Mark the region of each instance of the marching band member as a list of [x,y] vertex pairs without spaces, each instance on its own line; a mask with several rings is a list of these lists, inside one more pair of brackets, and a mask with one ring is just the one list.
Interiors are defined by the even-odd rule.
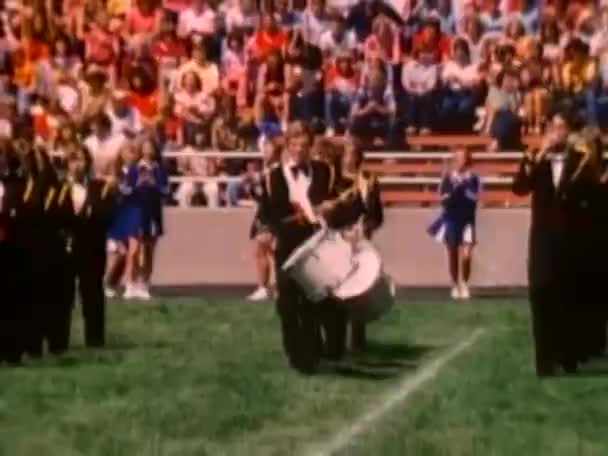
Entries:
[[253,301],[263,301],[268,299],[272,296],[271,281],[271,277],[273,249],[273,238],[272,234],[268,228],[267,220],[265,220],[263,208],[263,200],[266,196],[265,177],[275,168],[280,166],[281,151],[282,149],[275,140],[269,138],[262,143],[262,149],[264,164],[261,173],[256,173],[247,181],[245,185],[250,187],[249,192],[256,201],[257,205],[257,209],[249,232],[250,238],[254,244],[254,254],[255,262],[258,278],[258,287],[252,294],[248,296],[248,300]]
[[136,290],[138,297],[145,300],[151,299],[149,285],[153,270],[156,248],[159,239],[164,233],[163,212],[162,208],[164,198],[169,195],[170,191],[167,171],[160,160],[156,145],[150,138],[141,144],[141,159],[138,166],[138,179],[137,192],[141,198],[142,210],[142,260],[140,281]]
[[588,305],[597,284],[596,267],[597,245],[594,226],[596,220],[595,201],[599,193],[599,179],[589,159],[589,148],[577,142],[573,143],[568,140],[575,121],[566,113],[558,113],[552,117],[550,127],[539,151],[526,153],[513,184],[513,191],[518,195],[532,195],[532,216],[529,245],[529,296],[532,314],[532,327],[535,347],[536,371],[539,377],[556,376],[560,367],[567,373],[575,373],[579,363],[589,357],[585,323],[590,311]]
[[20,143],[19,150],[23,160],[26,182],[23,190],[21,203],[18,208],[16,229],[23,238],[25,267],[28,275],[26,279],[30,284],[23,290],[27,325],[25,336],[25,351],[30,357],[37,358],[42,356],[44,339],[48,340],[50,348],[53,348],[55,329],[53,317],[61,304],[62,282],[64,271],[64,253],[56,220],[49,212],[56,191],[57,177],[51,165],[49,157],[44,150],[37,146],[31,147]]
[[[311,160],[309,152],[310,140],[308,133],[301,122],[294,122],[288,126],[286,156],[281,166],[274,168],[268,175],[266,180],[267,196],[264,203],[264,210],[271,230],[277,241],[275,252],[275,264],[278,286],[277,308],[281,323],[284,350],[292,367],[303,373],[309,374],[315,371],[320,361],[321,353],[320,324],[315,304],[306,299],[303,290],[280,268],[295,249],[312,236],[319,225],[317,217],[326,215],[331,208],[328,202],[333,192],[333,170],[323,162]],[[307,210],[309,204],[316,208],[316,214],[310,214]],[[329,334],[330,339],[335,335]]]
[[0,275],[0,289],[2,293],[0,321],[0,363],[5,362],[12,364],[18,364],[21,360],[25,341],[23,337],[27,322],[23,311],[24,287],[28,285],[24,282],[25,272],[23,239],[17,228],[17,216],[21,203],[25,180],[22,175],[20,161],[10,143],[4,143],[1,150],[0,205],[0,267],[2,271]]
[[453,285],[451,295],[453,299],[470,299],[469,282],[471,271],[473,249],[476,241],[476,213],[481,187],[481,182],[478,175],[471,169],[472,161],[470,152],[463,148],[457,148],[453,154],[451,169],[442,177],[439,189],[442,207],[441,215],[429,226],[428,232],[440,242],[445,243],[448,255],[450,277]]
[[76,288],[76,279],[78,279],[78,291],[82,308],[84,322],[86,347],[102,347],[105,342],[105,301],[103,282],[106,263],[106,234],[114,202],[113,193],[113,181],[109,179],[105,181],[92,177],[92,161],[87,149],[83,146],[66,157],[67,172],[57,196],[56,205],[62,222],[65,246],[69,259],[69,277],[65,284],[64,304],[66,312],[56,318],[62,318],[60,351],[68,349],[71,321],[71,313],[75,300]]
[[[354,242],[363,237],[369,240],[374,232],[382,226],[384,218],[379,186],[375,176],[361,168],[364,157],[362,149],[350,140],[345,146],[342,157],[339,161],[336,183],[337,194],[336,205],[330,218],[332,227],[339,229],[345,229]],[[367,343],[365,323],[350,319],[350,348],[354,351],[364,351]]]

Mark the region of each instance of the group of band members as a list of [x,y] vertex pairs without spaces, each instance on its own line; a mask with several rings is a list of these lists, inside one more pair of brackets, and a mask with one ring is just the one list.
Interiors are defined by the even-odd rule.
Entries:
[[605,235],[608,224],[608,174],[602,171],[602,149],[599,133],[589,128],[580,130],[581,124],[570,112],[561,112],[553,115],[545,137],[540,149],[530,151],[524,156],[513,184],[513,190],[518,195],[531,195],[532,199],[528,275],[536,370],[538,377],[551,377],[561,374],[575,374],[582,365],[604,354],[606,347],[606,332],[607,306],[603,284],[604,259],[608,249],[608,240]]
[[26,356],[33,359],[43,357],[45,344],[49,353],[61,355],[69,348],[72,314],[76,293],[79,294],[84,322],[85,344],[89,347],[102,347],[105,342],[105,301],[103,282],[106,258],[106,234],[115,199],[115,186],[111,177],[104,181],[90,177],[91,156],[84,147],[73,148],[65,157],[64,170],[60,173],[54,168],[45,150],[27,141],[7,142],[0,145],[1,178],[0,185],[0,287],[2,291],[0,323],[0,361],[18,365]]
[[362,152],[356,145],[348,143],[338,161],[313,159],[311,155],[311,137],[305,125],[297,121],[289,125],[282,145],[276,146],[285,149],[280,153],[272,153],[258,196],[258,211],[252,234],[269,233],[273,240],[273,260],[278,290],[276,304],[281,326],[284,351],[291,366],[300,372],[310,374],[316,371],[322,359],[340,361],[346,353],[348,335],[350,327],[352,349],[361,350],[365,348],[366,341],[365,324],[352,320],[347,308],[331,297],[319,303],[314,303],[307,299],[303,289],[280,268],[294,251],[320,229],[321,225],[308,219],[291,192],[285,173],[291,173],[294,180],[305,179],[308,189],[307,194],[317,216],[322,217],[331,228],[343,231],[351,236],[369,237],[383,224],[383,214],[378,185],[373,176],[361,169],[363,158]]

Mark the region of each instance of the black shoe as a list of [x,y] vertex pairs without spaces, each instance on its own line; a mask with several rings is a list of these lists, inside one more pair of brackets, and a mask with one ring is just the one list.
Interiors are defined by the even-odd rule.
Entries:
[[570,361],[566,362],[562,362],[561,366],[564,372],[569,375],[573,375],[577,373],[578,371],[578,363],[575,361]]
[[536,372],[538,377],[541,378],[550,378],[555,377],[559,374],[556,367],[552,365],[547,365],[549,366],[537,366]]

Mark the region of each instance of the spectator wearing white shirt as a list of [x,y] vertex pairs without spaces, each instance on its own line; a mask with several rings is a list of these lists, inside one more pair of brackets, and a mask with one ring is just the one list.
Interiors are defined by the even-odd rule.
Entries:
[[332,19],[332,23],[331,30],[327,30],[320,38],[320,47],[325,57],[330,59],[342,54],[356,50],[357,44],[357,40],[354,32],[347,29],[346,18],[340,14],[335,14]]
[[492,0],[492,8],[488,12],[481,14],[481,19],[484,24],[485,30],[489,33],[502,32],[507,22],[507,18],[501,9],[501,0]]
[[466,39],[468,44],[471,62],[477,64],[481,62],[481,52],[484,41],[484,26],[480,19],[476,15],[465,19],[463,27],[464,31],[463,37]]
[[453,58],[447,61],[443,67],[441,77],[445,88],[440,109],[442,122],[441,129],[460,131],[470,130],[473,124],[475,111],[479,98],[481,76],[477,64],[471,63],[469,48],[466,40],[459,38],[453,44]]
[[100,114],[95,119],[93,123],[93,134],[86,138],[84,144],[90,152],[93,160],[93,169],[97,178],[105,178],[106,176],[113,175],[114,170],[113,166],[117,159],[122,148],[128,141],[126,137],[120,132],[114,133],[112,129],[112,123],[109,117],[105,114]]
[[418,130],[422,134],[430,134],[437,112],[437,101],[438,85],[440,73],[440,67],[437,63],[432,52],[422,50],[416,52],[415,58],[405,64],[402,71],[402,85],[406,95],[405,107],[408,126],[407,130],[408,134],[415,134]]
[[133,137],[142,132],[143,128],[139,111],[135,108],[131,107],[127,102],[128,92],[121,90],[114,91],[112,100],[106,112],[112,123],[112,130],[113,134],[121,133],[128,137]]
[[193,0],[191,7],[186,9],[180,13],[178,24],[178,35],[183,38],[188,38],[193,34],[200,34],[210,36],[216,32],[216,13],[207,5],[206,0]]
[[331,23],[326,13],[324,0],[309,0],[309,5],[306,10],[302,13],[300,24],[297,26],[301,28],[303,38],[305,42],[316,47],[320,47],[321,38],[327,31],[331,30]]

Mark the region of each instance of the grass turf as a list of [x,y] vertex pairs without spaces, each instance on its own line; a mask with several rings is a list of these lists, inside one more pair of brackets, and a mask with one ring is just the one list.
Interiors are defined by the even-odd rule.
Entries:
[[68,355],[15,369],[0,370],[0,455],[90,456],[299,455],[316,441],[326,440],[355,419],[407,375],[411,375],[480,326],[487,331],[478,343],[442,369],[438,377],[425,385],[341,453],[345,455],[490,456],[608,455],[608,386],[603,377],[593,375],[539,382],[532,370],[527,308],[522,301],[484,301],[459,304],[436,302],[403,302],[370,329],[371,347],[368,355],[348,360],[340,369],[306,378],[288,369],[282,353],[277,321],[272,306],[246,304],[238,300],[173,299],[156,301],[153,305],[119,304],[109,306],[108,325],[109,333],[108,348],[94,352],[82,349],[80,324],[75,325],[74,348]]

